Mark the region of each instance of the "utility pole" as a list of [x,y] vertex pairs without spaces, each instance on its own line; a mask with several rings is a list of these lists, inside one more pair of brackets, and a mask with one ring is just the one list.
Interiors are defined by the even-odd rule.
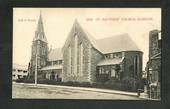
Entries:
[[35,85],[37,85],[37,52],[36,54],[36,59],[35,72]]

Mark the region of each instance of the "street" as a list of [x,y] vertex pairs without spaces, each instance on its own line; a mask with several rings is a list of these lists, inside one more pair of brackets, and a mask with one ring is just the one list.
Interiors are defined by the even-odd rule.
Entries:
[[93,91],[84,90],[76,89],[60,88],[56,87],[40,86],[31,85],[25,84],[19,84],[13,83],[12,88],[12,98],[27,99],[105,99],[110,100],[108,99],[115,100],[140,100],[140,98],[133,96],[124,95],[118,94],[114,94],[101,92]]

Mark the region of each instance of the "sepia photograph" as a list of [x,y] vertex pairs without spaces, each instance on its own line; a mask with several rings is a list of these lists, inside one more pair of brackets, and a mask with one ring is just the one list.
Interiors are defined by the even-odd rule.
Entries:
[[161,8],[13,8],[13,26],[12,71],[12,99],[77,99],[86,100],[84,99],[93,100],[161,100],[161,51],[162,45],[161,40]]

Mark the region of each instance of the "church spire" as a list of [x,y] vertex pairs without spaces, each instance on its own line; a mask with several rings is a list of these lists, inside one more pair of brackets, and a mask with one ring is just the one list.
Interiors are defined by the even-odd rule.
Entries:
[[34,42],[36,40],[40,40],[46,42],[47,42],[47,41],[44,31],[43,23],[42,18],[42,14],[40,10],[40,14],[38,22],[37,28],[35,32]]
[[40,10],[40,14],[38,22],[37,31],[40,32],[44,32],[43,24],[41,12]]

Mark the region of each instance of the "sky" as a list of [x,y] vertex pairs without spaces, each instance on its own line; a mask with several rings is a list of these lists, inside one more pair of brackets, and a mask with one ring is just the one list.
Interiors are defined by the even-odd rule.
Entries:
[[28,65],[31,57],[31,49],[32,41],[34,37],[38,22],[39,16],[41,11],[44,27],[44,31],[47,39],[49,48],[58,48],[63,46],[74,23],[75,19],[77,19],[81,26],[96,39],[99,39],[107,37],[114,36],[125,33],[128,33],[131,38],[143,52],[143,70],[145,67],[146,63],[148,60],[149,35],[149,31],[156,29],[161,30],[161,8],[13,8],[13,63],[21,65]]

